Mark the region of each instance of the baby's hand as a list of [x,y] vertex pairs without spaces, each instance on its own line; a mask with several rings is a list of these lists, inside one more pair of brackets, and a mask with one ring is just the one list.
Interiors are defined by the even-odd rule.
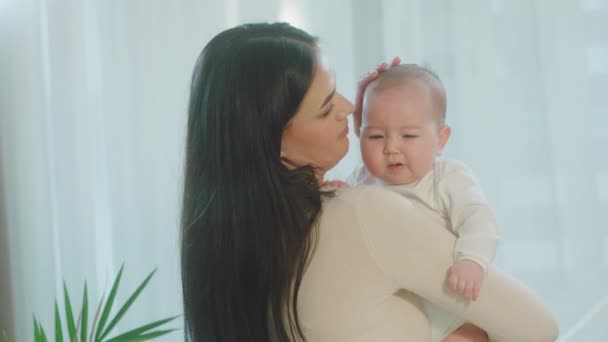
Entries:
[[478,299],[480,289],[485,273],[481,265],[473,261],[464,259],[457,261],[453,264],[449,271],[448,279],[447,283],[450,290],[465,297],[465,299],[475,301]]
[[325,187],[336,188],[340,189],[341,188],[349,188],[349,184],[343,181],[339,180],[334,180],[332,181],[327,181],[322,185]]

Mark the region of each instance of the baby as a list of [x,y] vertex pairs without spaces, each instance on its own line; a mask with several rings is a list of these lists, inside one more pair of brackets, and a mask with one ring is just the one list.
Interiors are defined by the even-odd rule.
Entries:
[[[361,118],[355,118],[355,130],[360,139],[360,147],[364,164],[355,170],[349,180],[349,185],[371,184],[382,185],[410,199],[422,202],[425,206],[441,215],[445,220],[447,228],[457,236],[453,252],[455,262],[448,271],[447,286],[451,291],[462,295],[468,300],[477,300],[487,267],[493,260],[498,243],[497,226],[495,217],[484,196],[480,186],[471,172],[465,165],[458,161],[437,159],[449,140],[451,129],[445,124],[446,108],[446,96],[444,87],[437,75],[424,67],[410,64],[392,67],[378,75],[376,79],[366,87]],[[424,304],[432,325],[434,341],[488,341],[488,336],[484,331],[469,323],[465,323],[437,309],[429,303]]]

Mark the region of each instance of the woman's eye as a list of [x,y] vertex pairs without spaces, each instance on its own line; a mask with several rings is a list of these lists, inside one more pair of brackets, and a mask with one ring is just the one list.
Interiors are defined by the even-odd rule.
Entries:
[[333,108],[333,104],[332,102],[327,110],[328,111],[323,112],[321,115],[321,117],[325,117],[329,116],[329,115],[331,112]]

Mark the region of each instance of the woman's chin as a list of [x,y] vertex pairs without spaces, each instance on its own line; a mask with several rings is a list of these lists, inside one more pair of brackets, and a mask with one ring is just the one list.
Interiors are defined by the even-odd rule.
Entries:
[[343,142],[344,146],[343,147],[340,155],[338,159],[338,162],[342,159],[344,158],[348,151],[350,143],[349,145],[349,142],[348,137],[346,137]]

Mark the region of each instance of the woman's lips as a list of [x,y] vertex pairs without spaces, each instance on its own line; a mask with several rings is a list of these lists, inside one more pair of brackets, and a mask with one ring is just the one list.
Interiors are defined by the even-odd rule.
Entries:
[[349,131],[348,125],[346,125],[345,129],[342,131],[339,137],[341,138],[346,137]]

